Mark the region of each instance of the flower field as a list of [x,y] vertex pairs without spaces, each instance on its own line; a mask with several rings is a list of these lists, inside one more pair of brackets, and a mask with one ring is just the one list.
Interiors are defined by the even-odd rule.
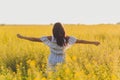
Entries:
[[75,25],[71,24],[67,25],[64,25],[65,30],[67,35],[70,35],[75,37],[79,39],[93,41],[99,41],[101,44],[98,46],[87,44],[75,44],[70,48],[66,51],[66,60],[65,64],[56,66],[57,71],[55,72],[46,72],[47,58],[48,60],[49,52],[50,54],[49,49],[45,44],[37,42],[33,42],[17,38],[16,34],[18,33],[24,35],[24,36],[37,37],[47,36],[52,35],[52,26],[54,25],[50,24],[52,25],[1,25],[0,28],[0,80],[120,80],[120,25],[107,24],[93,25]]

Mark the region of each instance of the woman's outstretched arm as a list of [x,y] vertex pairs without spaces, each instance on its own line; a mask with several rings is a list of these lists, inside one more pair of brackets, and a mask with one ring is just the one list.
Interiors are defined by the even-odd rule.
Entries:
[[17,36],[18,38],[27,40],[35,42],[42,42],[40,39],[40,38],[29,37],[23,36],[19,34],[17,34]]
[[92,41],[80,40],[79,41],[77,38],[76,43],[89,44],[93,44],[97,46],[101,43],[97,41]]

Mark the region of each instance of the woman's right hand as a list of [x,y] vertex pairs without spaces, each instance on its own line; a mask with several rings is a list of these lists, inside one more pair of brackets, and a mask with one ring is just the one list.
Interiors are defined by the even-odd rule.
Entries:
[[24,37],[22,35],[18,34],[17,33],[17,37],[22,39]]
[[100,43],[101,42],[94,42],[94,45],[98,46]]

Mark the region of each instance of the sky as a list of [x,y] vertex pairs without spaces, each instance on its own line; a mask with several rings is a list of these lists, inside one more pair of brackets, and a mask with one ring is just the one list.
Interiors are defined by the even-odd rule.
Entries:
[[115,23],[120,22],[120,0],[0,0],[0,24],[49,24],[57,22],[65,23],[70,24],[93,24],[110,23]]

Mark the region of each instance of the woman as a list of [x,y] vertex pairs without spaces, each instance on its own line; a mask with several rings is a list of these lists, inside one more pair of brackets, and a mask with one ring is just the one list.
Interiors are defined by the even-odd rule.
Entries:
[[97,46],[97,45],[101,44],[99,42],[93,41],[80,40],[75,38],[75,37],[70,36],[66,36],[65,33],[63,26],[61,23],[58,22],[54,24],[53,29],[53,36],[44,36],[40,38],[28,37],[23,36],[19,34],[17,34],[18,39],[19,38],[28,40],[36,42],[42,42],[46,44],[50,49],[50,54],[48,58],[48,69],[56,70],[55,69],[55,65],[56,67],[57,63],[64,63],[65,59],[65,50],[75,43],[89,44],[93,44]]

